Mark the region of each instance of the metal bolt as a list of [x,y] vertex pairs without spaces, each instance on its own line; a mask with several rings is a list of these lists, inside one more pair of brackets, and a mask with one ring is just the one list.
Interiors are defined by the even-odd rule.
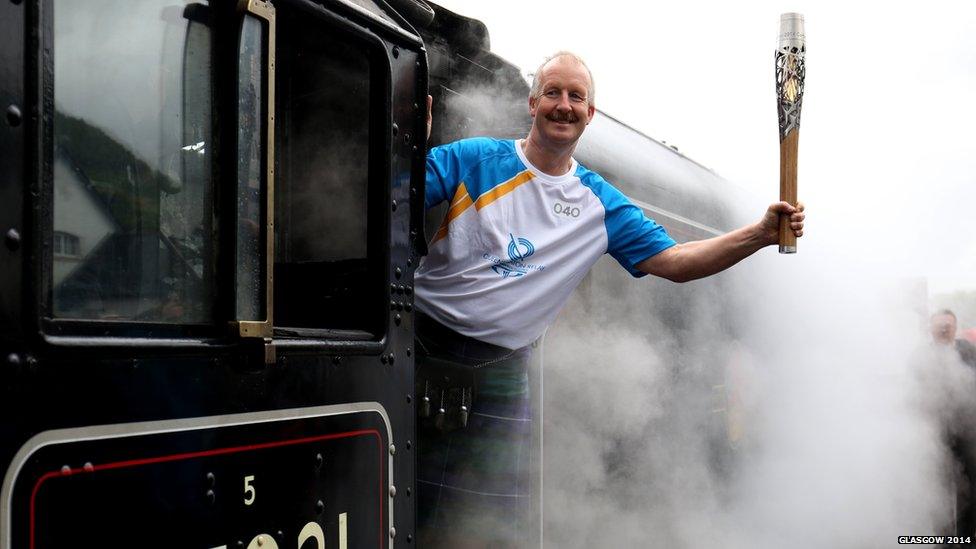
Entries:
[[392,203],[392,211],[396,212],[398,204],[396,200],[393,200]]
[[395,359],[395,355],[392,351],[389,355],[389,363],[392,365],[394,363]]
[[391,455],[395,455],[396,451],[396,448],[394,444],[390,444],[389,448],[389,452]]
[[403,273],[402,274],[402,270],[400,267],[396,267],[394,271],[395,277],[398,279],[400,279]]
[[8,124],[15,127],[20,125],[22,118],[22,114],[19,108],[15,105],[10,105],[7,110],[6,113]]
[[388,362],[388,358],[386,354],[382,354],[384,355],[381,355],[380,360],[382,364],[387,364]]
[[390,530],[390,536],[391,538],[395,538],[396,534],[396,531],[395,527],[391,527]]
[[8,248],[12,251],[16,251],[20,247],[21,241],[21,237],[19,233],[16,229],[11,228],[7,232],[5,236],[5,241]]
[[408,302],[404,304],[404,308],[407,313],[412,312],[412,304],[409,302]]
[[94,467],[92,463],[90,462],[86,462],[83,466],[83,470],[86,472],[94,472]]
[[410,440],[407,440],[406,443],[406,449],[409,450],[412,448],[412,444]]
[[389,491],[390,497],[393,498],[396,496],[396,487],[391,485]]
[[324,463],[324,458],[322,454],[321,453],[317,453],[315,460],[316,461],[315,466],[316,469],[321,469]]
[[409,498],[412,494],[412,490],[409,486],[406,490],[406,493]]
[[409,357],[413,356],[412,355],[412,348],[408,347],[406,349],[406,355]]
[[341,362],[341,357],[337,355],[332,358],[332,363],[335,365],[339,365]]
[[318,514],[322,514],[324,512],[325,508],[324,502],[322,500],[318,500],[316,504],[316,510]]
[[212,506],[215,502],[215,492],[212,490],[207,490],[206,495],[208,501]]
[[412,535],[408,534],[406,538],[408,544],[412,542]]
[[407,285],[406,287],[405,285],[405,292],[407,296],[409,296],[413,294],[413,288],[411,285]]
[[394,46],[392,50],[392,53],[394,58],[398,58],[399,56],[399,50],[398,46]]
[[10,366],[19,366],[21,363],[21,356],[16,353],[10,353],[7,357],[7,361]]
[[398,313],[396,315],[395,313],[394,320],[396,325],[400,325],[402,320],[402,316]]
[[412,395],[408,394],[406,396],[406,400],[408,404],[412,403]]
[[394,137],[398,135],[398,126],[395,122],[392,126],[392,133]]
[[70,475],[72,471],[71,470],[70,466],[66,465],[63,465],[61,469],[61,474],[66,475]]
[[211,488],[215,486],[215,476],[212,472],[208,472],[206,476],[206,481],[207,479],[208,484]]

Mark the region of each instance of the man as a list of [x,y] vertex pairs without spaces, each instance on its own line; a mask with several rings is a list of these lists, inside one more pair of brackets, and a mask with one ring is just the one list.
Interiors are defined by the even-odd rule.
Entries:
[[[976,506],[973,501],[976,476],[976,435],[971,428],[971,394],[976,388],[966,382],[972,379],[972,375],[952,378],[953,389],[961,392],[951,394],[955,397],[945,399],[950,406],[961,406],[961,411],[952,407],[944,420],[948,445],[956,463],[956,470],[953,479],[955,486],[953,518],[954,533],[960,536],[976,536]],[[950,309],[942,309],[930,316],[930,332],[937,357],[952,356],[949,365],[957,358],[971,369],[976,368],[976,346],[964,339],[956,339],[957,327],[957,318]],[[929,366],[935,367],[938,362]]]
[[966,364],[971,367],[976,368],[976,345],[965,339],[956,339],[957,329],[957,319],[954,313],[948,309],[943,309],[933,314],[930,320],[930,329],[933,341],[937,346],[954,346],[959,358]]
[[[419,540],[422,547],[510,547],[528,543],[538,526],[531,521],[531,414],[526,367],[533,343],[544,333],[579,282],[603,253],[609,253],[636,278],[650,273],[680,283],[720,272],[762,248],[778,242],[779,214],[789,214],[794,234],[802,236],[804,211],[784,202],[771,205],[760,222],[708,240],[676,244],[666,232],[601,177],[572,159],[578,140],[595,114],[593,78],[580,57],[561,51],[542,64],[536,72],[528,101],[532,124],[527,138],[513,142],[482,138],[468,139],[434,148],[428,154],[426,200],[428,208],[448,199],[451,205],[416,274],[419,424],[420,451],[418,464]],[[555,214],[554,202],[579,211],[579,217]]]

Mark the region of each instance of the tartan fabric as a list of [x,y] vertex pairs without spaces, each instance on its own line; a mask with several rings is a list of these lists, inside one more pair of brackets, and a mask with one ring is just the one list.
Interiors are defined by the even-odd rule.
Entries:
[[[532,446],[532,411],[528,381],[530,350],[522,352],[510,352],[475,368],[462,358],[458,367],[471,369],[476,397],[466,427],[446,432],[436,428],[430,418],[418,420],[419,448],[417,474],[418,509],[418,547],[431,548],[498,547],[530,547],[537,528],[533,507],[533,470],[539,468]],[[418,334],[418,371],[422,371],[426,362],[443,362],[451,352],[430,356],[431,340]],[[445,345],[444,338],[439,338],[438,345]],[[458,346],[447,346],[456,351]]]

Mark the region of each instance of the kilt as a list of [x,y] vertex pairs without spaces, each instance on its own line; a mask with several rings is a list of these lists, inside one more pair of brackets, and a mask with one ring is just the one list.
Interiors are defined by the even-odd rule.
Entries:
[[[531,346],[514,352],[460,335],[426,317],[418,320],[417,364],[419,380],[431,376],[429,370],[439,373],[450,367],[463,370],[462,383],[471,385],[473,396],[466,426],[452,425],[447,428],[429,418],[418,418],[418,456],[417,479],[418,509],[418,547],[430,548],[496,547],[501,548],[538,546],[538,455],[533,444],[532,400],[529,385],[529,369],[532,353]],[[443,406],[449,407],[457,403],[442,404],[442,392],[433,393],[433,415]],[[418,386],[418,403],[425,390]]]

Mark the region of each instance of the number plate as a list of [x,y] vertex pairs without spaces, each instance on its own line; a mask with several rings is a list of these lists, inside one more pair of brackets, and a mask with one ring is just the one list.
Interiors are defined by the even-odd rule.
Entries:
[[[92,547],[247,547],[261,535],[262,547],[295,547],[319,526],[324,534],[324,547],[385,547],[390,512],[389,491],[391,468],[388,421],[376,404],[335,407],[179,421],[97,427],[44,433],[32,440],[18,456],[22,463],[14,483],[12,515],[5,518],[15,547],[43,548]],[[302,548],[316,547],[310,540]]]

